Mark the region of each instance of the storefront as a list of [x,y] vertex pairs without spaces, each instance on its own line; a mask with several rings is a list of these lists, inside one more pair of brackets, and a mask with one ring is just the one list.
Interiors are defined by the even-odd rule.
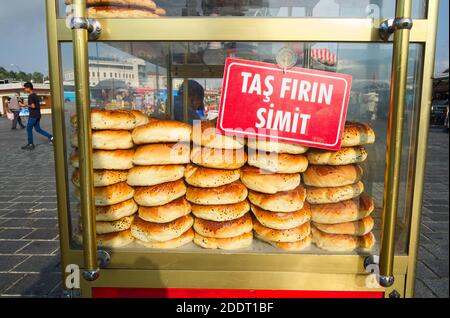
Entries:
[[[86,6],[86,0],[73,0],[74,30],[68,29],[64,1],[47,0],[47,28],[49,43],[51,90],[55,103],[52,109],[57,180],[62,270],[80,268],[83,272],[80,289],[83,297],[122,296],[175,296],[328,297],[413,297],[418,246],[431,94],[438,4],[438,0],[358,1],[324,0],[302,1],[157,1],[147,8],[124,8],[111,1],[111,7]],[[348,103],[347,121],[367,124],[374,135],[354,145],[364,147],[364,159],[357,161],[362,169],[352,181],[362,187],[346,203],[356,202],[358,215],[365,210],[370,226],[360,231],[362,216],[340,221],[354,230],[348,231],[319,219],[308,219],[308,234],[289,241],[273,236],[270,240],[260,226],[257,207],[246,215],[254,231],[246,232],[251,242],[240,249],[224,249],[226,244],[217,237],[202,246],[191,242],[177,248],[165,249],[151,229],[146,244],[131,243],[121,247],[101,247],[104,232],[99,230],[97,187],[94,181],[94,169],[109,169],[97,165],[92,148],[90,113],[92,90],[92,77],[113,76],[96,70],[103,61],[114,61],[115,68],[124,68],[119,75],[132,78],[126,92],[118,97],[106,97],[107,101],[139,103],[147,98],[148,104],[163,106],[146,108],[148,115],[163,120],[178,119],[188,123],[190,109],[187,105],[201,99],[212,112],[216,111],[227,57],[280,65],[287,73],[293,67],[351,75],[353,80]],[[70,107],[65,106],[62,74],[74,74],[79,135],[73,135]],[[131,191],[141,208],[156,190],[147,183],[138,183]],[[300,168],[294,172],[305,192],[317,186]],[[310,167],[322,164],[306,149],[292,156],[308,158]],[[86,13],[98,18],[101,29],[96,38],[94,21],[85,22]],[[379,29],[395,17],[401,17],[383,33]],[[75,165],[78,170],[78,182],[70,182]],[[138,200],[136,192],[148,191],[145,200]],[[343,246],[333,245],[333,239],[350,241]],[[342,200],[327,198],[326,204],[340,204]],[[140,209],[132,222],[143,222]],[[321,205],[309,197],[312,210]],[[312,243],[301,247],[312,231]],[[258,201],[254,193],[248,199],[256,206]],[[241,166],[230,169],[242,177]],[[250,143],[241,146],[246,158]],[[77,142],[78,154],[68,156]],[[193,223],[197,236],[201,230],[199,223]],[[65,272],[63,280],[66,284],[71,270]],[[194,216],[182,216],[198,220],[199,209]],[[192,190],[186,201],[194,202]],[[251,186],[239,193],[252,193]],[[334,183],[326,187],[341,187],[345,185]],[[327,205],[332,211],[339,208],[335,205]],[[240,111],[245,114],[247,106],[243,104]],[[80,210],[83,225],[79,231]],[[191,184],[184,174],[188,190]],[[144,162],[155,162],[146,156]],[[133,186],[128,173],[128,186]]]

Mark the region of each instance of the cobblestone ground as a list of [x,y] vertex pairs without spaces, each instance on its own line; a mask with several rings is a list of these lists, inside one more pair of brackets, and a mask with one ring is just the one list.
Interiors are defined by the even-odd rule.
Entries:
[[[24,130],[10,131],[10,122],[3,118],[0,118],[0,248],[0,296],[15,296],[56,297],[61,296],[55,183],[52,146],[41,136],[35,136],[36,149],[31,152],[19,149],[26,143],[26,134]],[[430,134],[430,145],[428,157],[424,204],[424,209],[416,293],[416,297],[449,297],[449,275],[449,182],[448,178],[449,166],[449,136],[440,130],[433,129]],[[51,131],[50,116],[44,116],[42,122],[44,129]]]

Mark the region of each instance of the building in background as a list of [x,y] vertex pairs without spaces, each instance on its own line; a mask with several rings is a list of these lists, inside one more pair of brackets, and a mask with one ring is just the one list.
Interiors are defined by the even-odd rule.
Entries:
[[[28,96],[25,92],[23,88],[23,83],[9,83],[7,84],[0,84],[0,114],[3,115],[6,113],[6,98],[11,96],[16,93],[18,93],[20,98],[26,103]],[[41,110],[42,114],[50,114],[51,112],[52,101],[49,84],[43,84],[33,83],[34,90],[41,100]]]

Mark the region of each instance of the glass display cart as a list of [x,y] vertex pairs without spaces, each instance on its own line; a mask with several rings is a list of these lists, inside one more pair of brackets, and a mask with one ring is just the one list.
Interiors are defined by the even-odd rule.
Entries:
[[[133,7],[116,15],[103,7],[92,8],[92,2],[84,0],[63,1],[46,0],[48,45],[52,99],[52,108],[61,254],[64,286],[70,294],[80,294],[84,297],[121,296],[232,296],[241,295],[275,297],[331,296],[376,297],[413,297],[421,215],[438,8],[438,0],[363,0],[257,0],[235,1],[203,0],[155,0],[156,6],[143,15]],[[365,192],[373,198],[375,246],[369,251],[333,252],[322,250],[313,245],[302,252],[287,252],[256,240],[249,248],[231,251],[203,249],[191,243],[176,249],[153,249],[132,245],[121,248],[102,248],[97,246],[96,233],[90,118],[90,108],[139,110],[155,118],[187,121],[191,84],[200,85],[204,93],[204,116],[209,119],[217,118],[225,58],[232,57],[278,64],[287,51],[293,59],[292,66],[349,74],[353,77],[347,120],[368,123],[376,133],[376,142],[367,146],[368,158],[362,165]],[[73,172],[70,162],[72,128],[69,121],[76,112],[78,127],[79,182],[78,197],[70,179]],[[66,284],[77,267],[81,269],[81,286]],[[82,244],[80,244],[79,217],[82,224]],[[119,1],[111,1],[112,10]]]

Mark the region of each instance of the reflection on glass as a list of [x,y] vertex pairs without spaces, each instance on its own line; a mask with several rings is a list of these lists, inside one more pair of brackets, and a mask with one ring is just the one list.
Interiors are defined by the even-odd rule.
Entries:
[[[392,60],[392,44],[336,43],[242,43],[225,42],[215,43],[163,42],[109,42],[105,43],[90,43],[89,48],[89,68],[91,95],[91,107],[118,109],[138,109],[154,117],[175,119],[191,123],[195,119],[213,119],[217,117],[219,107],[223,72],[223,60],[227,57],[236,57],[272,63],[276,63],[278,53],[287,48],[295,52],[297,60],[296,66],[352,75],[353,81],[348,110],[347,120],[368,123],[376,132],[376,143],[366,146],[368,158],[362,165],[364,172],[363,180],[365,191],[373,197],[375,202],[375,228],[374,232],[379,243],[379,231],[383,198],[387,129],[389,110],[389,96]],[[406,248],[408,220],[410,213],[408,194],[410,163],[410,155],[415,119],[414,112],[417,108],[418,76],[422,51],[420,46],[412,45],[410,61],[403,156],[402,162],[409,163],[402,166],[400,202],[399,207],[399,225],[397,252],[404,253]],[[71,45],[62,45],[63,71],[67,118],[74,110],[74,76]],[[252,251],[280,252],[263,244],[255,243]],[[72,200],[72,217],[77,214],[76,201]],[[217,51],[211,54],[205,59],[205,54],[210,51]],[[185,249],[199,251],[194,246]],[[313,248],[314,253],[324,252]],[[377,253],[378,244],[372,252]],[[245,104],[241,109],[245,113]]]
[[[162,16],[178,17],[183,16],[200,17],[211,16],[215,17],[220,16],[272,17],[337,17],[360,18],[391,18],[395,16],[395,1],[385,0],[160,0],[148,1],[144,7],[140,1],[131,0],[125,2],[129,5],[124,6],[124,1],[111,0],[107,1],[87,0],[88,10],[92,17],[103,18],[156,18]],[[413,0],[412,14],[413,18],[424,18],[426,10],[426,0]],[[64,16],[65,9],[64,0],[60,0],[60,15]],[[70,0],[66,0],[66,4],[72,2]]]

